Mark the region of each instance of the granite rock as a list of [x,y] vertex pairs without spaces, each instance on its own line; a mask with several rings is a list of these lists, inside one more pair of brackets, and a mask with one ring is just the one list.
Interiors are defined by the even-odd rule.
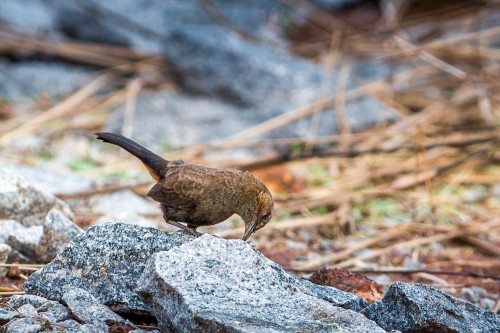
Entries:
[[61,300],[64,293],[64,288],[70,286],[81,288],[96,297],[100,303],[110,306],[114,311],[122,312],[145,313],[144,305],[134,290],[149,257],[156,252],[164,251],[194,239],[194,236],[180,232],[168,233],[154,229],[119,223],[110,223],[90,228],[83,233],[74,238],[73,242],[68,246],[50,263],[31,275],[24,285],[24,289],[30,293],[47,297],[54,300]]
[[18,313],[15,311],[8,310],[6,309],[0,308],[0,325],[3,325],[9,322],[18,316]]
[[0,219],[11,219],[16,221],[27,227],[37,225],[42,225],[47,214],[52,208],[56,208],[69,218],[73,219],[74,217],[68,205],[59,199],[41,189],[34,186],[28,182],[23,177],[6,170],[0,170]]
[[25,317],[36,317],[37,315],[37,311],[35,307],[33,305],[29,304],[24,304],[24,305],[18,308],[17,310],[20,316]]
[[53,323],[60,322],[69,319],[70,315],[68,309],[63,305],[58,302],[54,301],[49,301],[37,309],[40,316],[48,320]]
[[17,309],[24,305],[29,304],[33,306],[34,308],[38,308],[51,301],[43,297],[34,295],[24,294],[26,295],[17,295],[11,296],[8,302],[7,301],[7,305],[15,309]]
[[126,321],[99,302],[96,298],[86,291],[82,289],[74,287],[67,287],[63,295],[62,299],[67,305],[72,314],[80,321],[85,323],[102,322],[107,324],[118,323],[122,324]]
[[283,268],[256,251],[248,244],[240,240],[225,240],[206,234],[192,241],[162,252],[154,254],[148,263],[141,277],[142,283],[138,286],[137,291],[151,312],[158,319],[161,332],[289,332],[309,331],[314,332],[385,332],[378,325],[356,312],[338,307],[320,298],[296,277],[286,272]]
[[[2,243],[0,243],[0,263],[6,263],[8,258],[12,251],[12,249],[9,245]],[[0,267],[0,278],[5,277],[8,271],[8,267]],[[1,223],[0,225],[1,227]]]
[[500,331],[500,316],[492,312],[480,308],[468,302],[454,297],[430,286],[417,284],[412,285],[401,282],[396,282],[390,286],[383,299],[368,306],[361,313],[378,323],[381,327],[387,330],[398,330],[404,332],[444,332],[477,333],[492,333]]
[[12,321],[3,327],[3,333],[39,333],[44,331],[50,328],[50,323],[44,319],[32,318],[21,318]]
[[64,214],[56,209],[52,209],[47,213],[43,226],[43,234],[36,247],[36,257],[42,262],[47,263],[54,259],[58,253],[64,249],[69,244],[72,239],[82,232],[82,229],[80,228]]

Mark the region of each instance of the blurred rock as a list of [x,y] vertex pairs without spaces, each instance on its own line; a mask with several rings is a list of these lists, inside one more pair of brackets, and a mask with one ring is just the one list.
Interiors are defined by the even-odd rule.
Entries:
[[[304,20],[304,13],[299,9],[276,0],[232,1],[218,0],[212,1],[217,10],[233,27],[224,26],[209,9],[211,5],[194,0],[161,1],[155,0],[144,2],[125,0],[110,0],[105,2],[51,1],[49,5],[29,1],[23,7],[13,0],[4,0],[0,5],[0,17],[6,22],[25,28],[47,32],[52,37],[62,39],[66,36],[111,44],[126,45],[143,52],[162,52],[168,59],[175,78],[184,91],[140,92],[133,120],[133,138],[151,146],[162,141],[171,144],[186,144],[203,143],[223,138],[317,99],[333,95],[337,85],[337,69],[328,72],[322,67],[306,59],[299,58],[287,49],[289,42],[282,36],[292,20]],[[7,61],[0,65],[0,91],[10,99],[47,93],[52,96],[67,95],[89,79],[93,69],[63,63],[21,62],[14,64]],[[395,118],[396,114],[373,98],[365,97],[346,103],[348,123],[353,130]],[[380,62],[375,63],[351,58],[351,71],[346,84],[346,89],[351,89],[363,82],[379,79],[398,70]],[[310,116],[269,134],[274,137],[310,135]],[[317,134],[332,134],[338,131],[335,112],[329,109],[322,113]],[[120,125],[120,119],[123,113],[120,107],[108,121],[108,129],[116,130]],[[318,1],[317,5],[327,8],[354,1]],[[33,11],[34,17],[27,15],[27,11]],[[201,95],[194,97],[185,92]]]
[[47,214],[52,208],[56,208],[69,218],[73,219],[74,217],[68,205],[59,199],[41,189],[34,186],[27,182],[24,178],[9,171],[2,169],[0,172],[0,219],[13,219],[27,227],[35,225],[42,225]]
[[141,277],[141,283],[137,290],[145,303],[158,320],[162,332],[176,331],[185,332],[292,332],[305,331],[318,332],[323,331],[352,332],[384,332],[380,327],[355,312],[341,308],[321,299],[296,277],[284,271],[281,267],[254,250],[251,246],[240,240],[225,240],[206,234],[192,241],[163,252],[154,254],[148,263]]
[[70,38],[77,39],[104,44],[124,46],[130,46],[130,41],[125,34],[118,29],[115,22],[102,15],[97,14],[95,11],[89,10],[89,6],[63,6],[60,10],[57,16],[58,26],[61,32]]
[[0,169],[6,169],[25,178],[30,183],[34,186],[52,194],[65,194],[83,191],[94,188],[98,185],[95,180],[80,176],[74,173],[66,173],[56,172],[45,167],[36,166],[38,167],[21,166],[5,161],[0,160]]
[[67,247],[50,263],[31,275],[23,286],[27,292],[57,300],[61,300],[65,287],[71,286],[83,289],[98,299],[100,303],[108,305],[116,312],[145,313],[144,305],[134,290],[148,258],[154,253],[166,250],[191,240],[195,237],[181,232],[167,233],[151,228],[145,228],[119,223],[111,223],[93,227],[75,238],[71,244]]
[[[12,251],[12,248],[6,244],[2,243],[0,243],[0,263],[7,263],[7,260]],[[8,271],[8,268],[6,267],[0,267],[0,278],[5,277]],[[1,223],[0,225],[1,227]]]
[[58,253],[64,249],[69,244],[72,239],[82,232],[82,229],[80,228],[57,209],[51,209],[46,216],[43,227],[43,235],[38,243],[36,247],[36,256],[42,263],[47,263],[54,259]]
[[36,262],[37,257],[36,250],[41,238],[43,234],[43,226],[35,225],[37,226],[31,226],[26,228],[18,229],[16,233],[9,236],[7,240],[7,244],[17,252],[23,256],[30,259],[34,260]]
[[465,287],[461,289],[461,294],[469,301],[473,303],[477,304],[481,298],[488,295],[488,292],[484,289],[480,287],[476,286],[472,286],[470,287]]
[[107,214],[115,214],[152,215],[161,214],[158,204],[147,200],[137,195],[129,190],[124,190],[105,195],[93,196],[90,200],[89,204],[93,212]]
[[4,309],[0,308],[0,325],[3,325],[9,322],[15,318],[18,314],[17,312]]
[[54,17],[50,10],[50,6],[47,2],[36,0],[28,0],[20,2],[16,0],[2,0],[0,3],[0,16],[3,21],[19,27],[24,27],[25,29],[48,32],[52,30],[54,26]]
[[86,323],[100,322],[108,324],[108,325],[114,323],[124,324],[125,320],[110,310],[105,306],[99,303],[97,299],[86,291],[82,289],[74,287],[69,287],[65,289],[62,299],[67,305],[72,314],[81,322]]
[[4,243],[10,246],[11,250],[7,261],[31,262],[47,262],[53,259],[57,253],[69,243],[73,237],[82,231],[70,220],[74,217],[67,204],[48,193],[32,185],[21,176],[5,170],[0,170],[0,226],[2,230],[0,234],[0,244]]
[[[492,312],[497,302],[493,299],[489,298],[483,298],[479,300],[479,305],[483,308]],[[496,298],[498,301],[498,294]]]
[[[133,117],[134,126],[131,137],[156,150],[162,149],[170,145],[187,145],[193,143],[208,142],[226,135],[234,134],[248,126],[248,122],[241,117],[242,112],[232,104],[209,97],[189,95],[178,91],[146,91],[138,97]],[[115,132],[120,131],[123,120],[123,113],[121,109],[117,108],[108,120],[105,130]]]
[[33,305],[29,304],[24,304],[24,305],[18,308],[17,311],[21,317],[34,317],[37,315],[37,311]]
[[[329,73],[319,66],[285,52],[247,41],[231,32],[217,26],[211,26],[191,24],[171,32],[165,44],[164,52],[181,79],[182,85],[188,90],[207,96],[213,96],[239,106],[241,111],[239,117],[249,124],[254,124],[311,102],[320,98],[321,87],[328,81],[330,87],[336,86],[337,72]],[[393,118],[395,114],[370,97],[347,103],[347,116],[350,127],[355,129]],[[366,63],[354,63],[347,89],[357,85],[357,80],[379,77],[383,73],[389,73],[389,69],[381,64],[375,69],[366,69]],[[302,120],[295,124],[288,126],[286,130],[275,131],[273,136],[280,135],[294,136],[307,134],[310,127],[309,120]],[[330,110],[324,112],[318,130],[318,134],[335,133],[337,129],[335,113]]]
[[37,309],[39,311],[39,315],[53,323],[63,321],[69,319],[70,315],[68,309],[63,305],[55,301],[51,301],[46,303]]
[[411,285],[401,282],[396,282],[390,286],[383,299],[371,305],[360,312],[368,318],[373,320],[386,330],[398,330],[404,332],[431,332],[490,333],[498,332],[500,325],[500,315],[481,309],[466,301],[454,297],[430,286],[420,285]]
[[0,234],[0,243],[7,243],[8,240],[10,236],[17,234],[20,230],[26,229],[23,225],[19,223],[14,220],[0,220],[0,227],[2,231]]
[[3,327],[3,333],[36,333],[43,332],[51,327],[49,321],[40,320],[36,318],[22,318],[10,322]]
[[15,309],[17,309],[24,305],[29,304],[36,308],[38,308],[45,304],[49,302],[49,300],[43,297],[32,295],[27,294],[25,295],[15,295],[10,298],[7,304],[9,306]]
[[7,98],[15,101],[22,106],[31,106],[28,101],[41,96],[48,96],[52,98],[60,98],[73,92],[87,83],[92,79],[92,73],[86,68],[81,66],[64,63],[36,61],[11,62],[0,60],[0,93]]

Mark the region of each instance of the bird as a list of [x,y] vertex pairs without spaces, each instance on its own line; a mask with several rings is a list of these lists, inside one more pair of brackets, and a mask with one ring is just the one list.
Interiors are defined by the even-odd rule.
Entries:
[[274,203],[271,193],[260,179],[247,171],[214,168],[197,165],[178,160],[169,161],[163,158],[130,139],[121,135],[107,132],[94,133],[99,140],[118,146],[130,153],[141,161],[156,182],[146,195],[159,203],[165,221],[170,224],[196,235],[200,235],[195,229],[200,226],[214,225],[224,221],[234,214],[240,215],[244,223],[245,229],[242,239],[246,241],[254,232],[262,228],[271,220]]

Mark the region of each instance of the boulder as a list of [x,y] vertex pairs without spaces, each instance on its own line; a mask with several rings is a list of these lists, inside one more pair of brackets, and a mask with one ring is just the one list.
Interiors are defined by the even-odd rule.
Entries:
[[[378,325],[356,312],[339,307],[327,301],[327,297],[320,297],[297,277],[286,272],[282,267],[268,259],[242,240],[226,240],[206,234],[192,241],[162,252],[154,254],[148,263],[140,279],[142,283],[138,286],[137,291],[150,311],[158,320],[161,332],[298,332],[302,331],[315,332],[385,332]],[[323,293],[330,289],[334,294],[336,289],[329,287],[322,287]]]
[[398,330],[402,332],[431,332],[492,333],[500,331],[500,316],[492,312],[480,308],[466,301],[456,298],[433,287],[419,284],[413,285],[400,282],[396,282],[390,286],[383,299],[370,305],[362,311],[365,316],[375,321],[383,328],[387,330]]
[[39,262],[47,263],[54,259],[58,253],[62,251],[71,241],[75,237],[82,232],[82,229],[70,220],[67,216],[57,209],[53,209],[48,212],[45,218],[43,226],[43,234],[36,247],[36,256]]
[[34,186],[22,177],[7,170],[0,170],[0,219],[10,220],[15,220],[26,227],[43,224],[47,214],[51,209],[56,208],[70,219],[75,218],[68,205],[59,199],[47,192]]
[[110,223],[93,227],[74,238],[73,242],[67,247],[50,263],[31,275],[24,285],[24,289],[28,292],[55,300],[61,300],[64,293],[64,288],[70,286],[77,287],[86,291],[98,299],[100,303],[110,306],[114,310],[120,312],[145,313],[145,306],[134,290],[149,257],[156,252],[164,251],[194,239],[194,236],[180,232],[168,233],[155,229],[119,223]]

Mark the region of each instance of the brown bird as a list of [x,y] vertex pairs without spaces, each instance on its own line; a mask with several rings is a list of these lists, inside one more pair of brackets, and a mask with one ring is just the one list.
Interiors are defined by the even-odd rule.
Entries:
[[96,133],[98,139],[119,146],[140,159],[156,182],[147,195],[154,200],[159,202],[166,222],[195,234],[197,227],[217,224],[227,219],[234,214],[238,214],[243,220],[245,224],[245,231],[242,240],[247,240],[252,233],[262,228],[270,221],[274,204],[272,196],[262,181],[250,173],[236,170],[210,168],[187,163],[181,160],[168,161],[157,155],[133,141],[121,135],[110,133]]

